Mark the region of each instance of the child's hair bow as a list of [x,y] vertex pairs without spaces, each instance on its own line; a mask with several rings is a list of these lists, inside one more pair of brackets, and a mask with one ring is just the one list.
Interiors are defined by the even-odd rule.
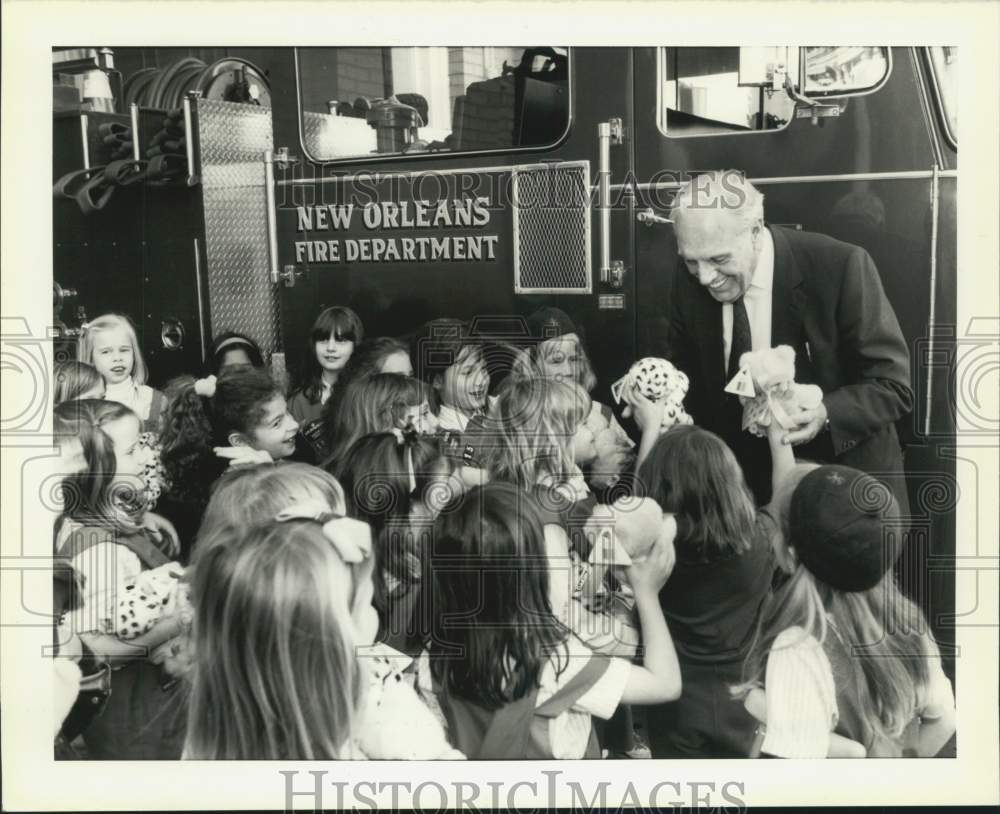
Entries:
[[370,527],[364,522],[341,515],[330,510],[328,506],[319,501],[303,501],[281,511],[275,517],[275,521],[282,522],[300,519],[314,521],[321,524],[324,536],[331,542],[345,563],[354,564],[362,562],[371,555],[372,547]]
[[411,496],[416,491],[417,487],[413,457],[412,447],[408,442],[415,440],[418,434],[411,426],[405,429],[394,427],[391,431],[395,437],[398,446],[406,446],[406,458],[409,492]]
[[211,398],[215,396],[217,379],[215,375],[211,375],[205,378],[199,379],[194,382],[194,390],[197,395],[207,398]]

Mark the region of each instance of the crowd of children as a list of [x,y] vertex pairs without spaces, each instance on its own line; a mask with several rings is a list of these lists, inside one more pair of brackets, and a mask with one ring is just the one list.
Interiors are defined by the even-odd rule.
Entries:
[[934,640],[912,621],[921,614],[896,586],[892,570],[902,526],[891,494],[872,477],[844,467],[797,462],[777,421],[768,426],[773,472],[773,502],[758,508],[729,447],[695,423],[664,428],[663,405],[632,387],[622,393],[638,444],[598,399],[581,329],[560,309],[543,308],[526,319],[528,341],[504,342],[455,319],[435,319],[408,338],[368,337],[356,313],[339,305],[322,311],[311,330],[303,372],[289,391],[251,337],[231,331],[214,339],[203,371],[152,390],[135,331],[126,317],[108,314],[83,327],[77,360],[56,365],[54,425],[62,470],[62,506],[54,536],[57,659],[77,668],[60,671],[56,755],[65,759],[575,759],[607,756],[716,757],[933,756],[954,741],[954,696]]

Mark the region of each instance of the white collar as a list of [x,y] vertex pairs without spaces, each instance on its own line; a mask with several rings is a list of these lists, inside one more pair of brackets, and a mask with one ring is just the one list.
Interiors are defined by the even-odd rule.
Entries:
[[466,414],[449,405],[441,404],[438,413],[438,422],[440,427],[445,430],[464,432],[470,419]]
[[774,268],[774,242],[770,230],[765,227],[762,231],[762,245],[748,289],[757,289],[761,291],[771,291],[773,286]]

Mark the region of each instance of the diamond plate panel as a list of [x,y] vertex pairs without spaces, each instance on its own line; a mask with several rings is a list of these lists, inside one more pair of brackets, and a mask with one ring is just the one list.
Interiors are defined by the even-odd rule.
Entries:
[[588,294],[592,292],[591,257],[591,216],[589,188],[589,161],[542,166],[515,167],[513,171],[513,224],[516,294],[571,293]]
[[263,152],[273,147],[271,110],[255,106],[201,99],[196,103],[205,224],[205,240],[212,335],[229,330],[244,332],[256,340],[267,357],[280,348],[280,292],[269,278]]

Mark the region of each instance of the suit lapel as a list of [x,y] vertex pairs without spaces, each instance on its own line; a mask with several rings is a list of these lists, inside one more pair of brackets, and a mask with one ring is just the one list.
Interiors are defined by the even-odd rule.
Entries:
[[802,339],[802,324],[805,301],[805,294],[802,288],[802,279],[797,261],[792,251],[789,239],[784,228],[769,226],[774,244],[774,271],[772,297],[771,347],[775,347],[782,344],[798,349]]

